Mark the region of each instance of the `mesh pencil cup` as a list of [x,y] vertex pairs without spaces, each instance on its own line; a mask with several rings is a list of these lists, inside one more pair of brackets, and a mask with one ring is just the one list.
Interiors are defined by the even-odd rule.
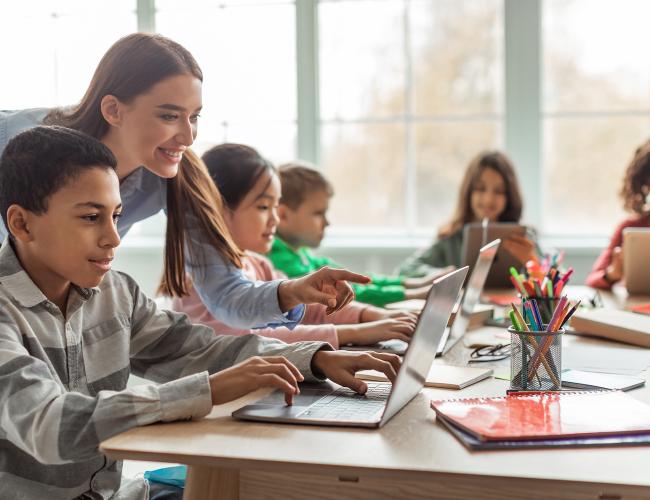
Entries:
[[561,378],[562,366],[561,362],[562,350],[562,337],[564,328],[554,332],[538,331],[518,331],[512,327],[508,328],[511,338],[511,374],[510,391],[530,391],[561,390]]

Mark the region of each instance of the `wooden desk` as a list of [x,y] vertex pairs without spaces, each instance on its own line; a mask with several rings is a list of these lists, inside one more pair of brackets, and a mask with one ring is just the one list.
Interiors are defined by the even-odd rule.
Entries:
[[[465,499],[488,498],[493,500],[508,498],[546,499],[650,499],[650,447],[625,447],[549,450],[469,452],[435,421],[434,414],[429,407],[429,399],[504,394],[508,382],[490,379],[460,391],[425,389],[381,430],[371,430],[239,422],[230,417],[231,411],[263,395],[262,391],[215,409],[208,417],[200,421],[160,424],[134,429],[103,442],[101,448],[108,456],[118,459],[147,460],[189,464],[189,470],[185,498],[190,499],[289,499],[390,498]],[[646,387],[629,392],[633,396],[650,404],[650,389]],[[582,338],[572,337],[572,342],[583,342]]]

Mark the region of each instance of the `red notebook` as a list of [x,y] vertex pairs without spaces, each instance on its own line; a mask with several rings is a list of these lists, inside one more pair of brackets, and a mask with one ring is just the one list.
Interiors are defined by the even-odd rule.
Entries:
[[644,303],[646,304],[642,304],[634,306],[628,308],[630,311],[642,314],[650,315],[650,303]]
[[494,294],[492,295],[488,295],[483,298],[491,304],[502,306],[508,306],[512,303],[519,304],[520,299],[517,295],[511,294]]
[[431,401],[431,405],[439,418],[466,431],[482,441],[523,440],[571,437],[585,437],[650,433],[650,406],[631,397],[620,391],[585,391],[583,392],[531,393],[515,394],[503,397],[487,398],[474,398]]

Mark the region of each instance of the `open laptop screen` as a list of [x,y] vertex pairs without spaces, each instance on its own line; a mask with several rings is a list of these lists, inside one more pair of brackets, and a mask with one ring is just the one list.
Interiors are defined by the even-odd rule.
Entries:
[[491,242],[480,249],[478,257],[468,281],[467,285],[457,313],[452,324],[448,338],[443,349],[443,354],[449,351],[455,344],[465,333],[469,325],[474,308],[479,302],[486,280],[499,247],[502,240],[498,239]]
[[464,267],[435,280],[419,318],[417,326],[388,400],[386,408],[382,418],[382,423],[387,421],[422,389],[434,359],[441,338],[468,271],[468,267]]

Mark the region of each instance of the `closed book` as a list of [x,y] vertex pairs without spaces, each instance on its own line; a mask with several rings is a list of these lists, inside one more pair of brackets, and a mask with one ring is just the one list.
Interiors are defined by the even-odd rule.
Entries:
[[472,398],[430,401],[438,419],[444,420],[470,434],[480,441],[507,441],[606,436],[650,433],[650,405],[641,402],[620,391],[585,391],[581,392],[546,392],[513,394],[503,397]]
[[601,337],[617,341],[646,347],[650,347],[650,318],[646,316],[632,312],[621,310],[600,308],[581,310],[577,311],[571,318],[571,325],[575,332]]
[[[433,364],[427,376],[424,386],[459,390],[473,384],[490,377],[494,371],[490,368],[466,367],[461,367]],[[373,370],[365,370],[357,372],[356,376],[362,379],[372,381],[387,381],[387,377],[383,373]]]

